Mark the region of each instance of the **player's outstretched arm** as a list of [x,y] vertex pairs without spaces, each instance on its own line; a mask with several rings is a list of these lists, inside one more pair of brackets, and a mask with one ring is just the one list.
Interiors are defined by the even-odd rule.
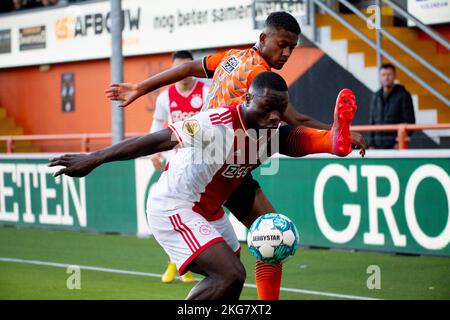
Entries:
[[120,107],[126,107],[141,96],[167,85],[177,82],[187,77],[191,77],[192,76],[202,78],[206,77],[206,75],[202,64],[202,60],[193,60],[195,61],[190,61],[164,71],[148,78],[142,82],[134,83],[112,83],[105,91],[106,96],[112,101],[120,100],[124,102],[118,106]]
[[[289,103],[287,108],[283,116],[283,120],[289,124],[293,126],[302,126],[316,129],[325,130],[331,130],[331,125],[326,124],[314,119],[314,118],[308,116],[300,113],[295,110],[291,103]],[[364,137],[358,132],[352,131],[350,132],[352,139],[352,144],[356,146],[356,148],[360,149],[360,153],[364,158],[366,147],[366,143]]]
[[97,167],[108,162],[134,159],[139,157],[173,149],[178,143],[177,139],[172,139],[172,132],[169,128],[147,135],[126,140],[110,147],[88,154],[69,154],[59,157],[51,159],[48,166],[65,166],[54,174],[55,177],[64,174],[73,177],[84,177]]

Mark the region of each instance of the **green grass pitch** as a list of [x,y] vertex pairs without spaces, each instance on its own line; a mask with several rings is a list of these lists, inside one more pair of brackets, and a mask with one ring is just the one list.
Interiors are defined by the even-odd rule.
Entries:
[[[0,299],[178,299],[184,299],[193,285],[176,281],[171,284],[163,284],[158,276],[146,276],[81,269],[81,289],[68,290],[66,283],[69,275],[65,266],[53,266],[4,261],[4,258],[39,261],[147,273],[162,274],[166,265],[167,258],[161,247],[152,239],[140,239],[133,236],[92,234],[72,232],[0,227]],[[308,249],[300,248],[295,256],[284,265],[281,299],[297,300],[308,299],[343,299],[342,295],[347,295],[370,298],[393,299],[450,299],[450,259],[441,257],[409,256],[399,256],[377,253]],[[254,259],[249,253],[247,247],[243,244],[242,259],[247,271],[247,285],[242,292],[241,299],[257,299],[256,289],[251,286],[254,282]],[[374,264],[381,268],[381,289],[367,289],[367,267]]]

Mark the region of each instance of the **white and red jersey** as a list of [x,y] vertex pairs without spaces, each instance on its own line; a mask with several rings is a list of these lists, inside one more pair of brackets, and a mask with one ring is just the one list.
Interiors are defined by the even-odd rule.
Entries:
[[182,121],[191,117],[201,111],[206,99],[209,89],[209,87],[200,81],[195,81],[195,83],[190,91],[183,93],[178,90],[175,84],[168,87],[157,97],[155,111],[153,117],[153,122],[150,131],[152,133],[163,129],[166,121],[170,124],[175,122]]
[[[179,148],[177,154],[173,157],[157,183],[150,193],[147,202],[147,210],[161,215],[185,208],[200,214],[208,221],[214,221],[221,218],[224,213],[222,206],[240,184],[247,173],[260,164],[250,155],[257,154],[256,150],[249,151],[249,146],[259,144],[259,150],[267,147],[267,137],[263,137],[259,141],[255,141],[249,136],[243,120],[241,109],[245,107],[240,105],[208,110],[200,113],[185,121],[173,123],[169,126],[179,142]],[[216,152],[210,152],[213,148]]]

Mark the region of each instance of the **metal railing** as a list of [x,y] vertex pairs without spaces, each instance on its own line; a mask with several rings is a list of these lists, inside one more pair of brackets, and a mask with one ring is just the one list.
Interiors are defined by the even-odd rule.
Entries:
[[[14,153],[15,146],[15,142],[22,141],[74,141],[79,141],[80,145],[80,152],[90,152],[90,145],[93,140],[103,140],[107,139],[112,141],[113,135],[110,133],[86,133],[84,134],[60,134],[38,135],[22,135],[0,136],[0,142],[6,142],[6,153]],[[130,138],[146,134],[147,133],[128,133],[124,135],[126,138]]]
[[[10,154],[14,152],[14,146],[15,142],[20,141],[79,141],[80,148],[79,149],[80,152],[87,152],[91,151],[91,143],[95,140],[103,140],[108,139],[112,141],[112,133],[95,133],[93,134],[62,134],[40,135],[3,136],[0,136],[0,142],[6,142],[6,153]],[[407,149],[409,141],[409,133],[414,131],[427,130],[435,130],[450,129],[450,123],[444,124],[432,124],[428,125],[420,124],[403,124],[381,125],[356,125],[351,127],[351,130],[359,132],[389,132],[397,132],[397,139],[400,150]],[[125,138],[130,138],[144,135],[148,132],[139,132],[137,133],[129,133],[125,134]]]
[[[442,72],[432,65],[427,61],[405,45],[387,31],[382,28],[381,23],[381,15],[378,20],[379,24],[375,25],[371,20],[360,11],[352,5],[349,1],[345,0],[338,0],[342,3],[349,8],[352,12],[363,20],[367,22],[372,25],[372,27],[376,28],[382,35],[387,37],[391,41],[419,62],[426,67],[432,72],[443,80],[447,83],[449,83],[450,79]],[[378,0],[381,2],[383,0]]]
[[[415,59],[431,72],[443,80],[449,86],[450,80],[444,73],[435,67],[404,44],[394,36],[383,28],[381,24],[381,7],[380,10],[380,15],[376,24],[348,1],[346,0],[335,0],[341,3],[357,16],[376,29],[377,35],[375,43],[359,30],[320,0],[309,0],[309,7],[307,11],[308,16],[308,20],[315,31],[315,5],[331,16],[358,36],[362,40],[375,50],[377,57],[377,63],[379,68],[381,63],[381,57],[384,56],[399,67],[404,72],[414,80],[425,88],[448,106],[450,106],[450,100],[444,95],[429,84],[423,79],[388,52],[382,48],[382,40],[381,36],[384,36]],[[427,34],[445,47],[450,48],[449,42],[432,30],[424,25],[419,21],[390,0],[377,0],[380,5],[383,1],[390,5],[401,15],[405,18],[411,20],[422,30]]]
[[429,130],[437,130],[450,129],[450,123],[442,124],[432,124],[428,125],[420,124],[408,124],[405,123],[401,124],[379,125],[356,125],[351,127],[351,131],[362,132],[397,132],[397,139],[399,150],[408,149],[409,143],[409,133],[414,131]]

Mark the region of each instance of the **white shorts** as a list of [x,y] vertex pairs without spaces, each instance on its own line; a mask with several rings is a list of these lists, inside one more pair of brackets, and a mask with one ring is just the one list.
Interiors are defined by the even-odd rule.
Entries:
[[155,212],[147,211],[147,219],[152,232],[155,238],[163,248],[168,255],[171,261],[175,262],[180,275],[185,274],[187,265],[194,260],[197,256],[211,245],[224,240],[236,254],[240,252],[240,244],[227,215],[225,213],[220,219],[213,221],[207,221],[204,217],[190,209],[183,208],[172,212]]

